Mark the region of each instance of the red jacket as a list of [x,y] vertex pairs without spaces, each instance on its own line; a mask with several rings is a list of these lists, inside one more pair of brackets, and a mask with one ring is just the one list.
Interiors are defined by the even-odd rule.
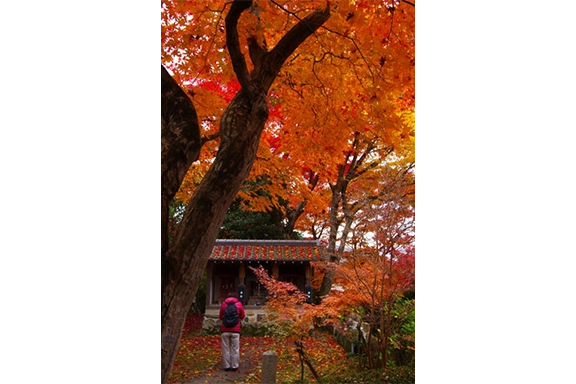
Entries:
[[229,328],[224,326],[224,324],[221,325],[221,332],[233,332],[240,333],[241,329],[241,321],[246,317],[245,313],[244,308],[241,302],[237,298],[233,297],[228,297],[222,304],[219,313],[219,319],[222,320],[224,311],[228,303],[235,303],[238,310],[239,317],[239,321],[236,326]]

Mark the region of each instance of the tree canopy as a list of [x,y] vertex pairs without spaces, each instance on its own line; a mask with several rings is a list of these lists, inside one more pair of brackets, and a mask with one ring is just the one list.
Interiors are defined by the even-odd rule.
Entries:
[[[300,231],[319,234],[320,229],[315,226],[325,218],[326,225],[322,233],[328,237],[329,229],[327,212],[336,210],[351,192],[345,190],[351,182],[355,191],[362,191],[365,196],[357,200],[382,197],[390,186],[390,174],[413,171],[414,158],[415,56],[414,6],[411,2],[383,1],[340,1],[331,3],[324,1],[256,1],[239,22],[239,30],[245,30],[243,50],[249,57],[249,38],[254,35],[265,47],[273,47],[287,30],[313,9],[331,5],[331,17],[299,49],[283,66],[268,95],[269,115],[249,178],[254,182],[266,178],[266,197],[253,188],[240,190],[239,195],[246,201],[245,208],[256,211],[265,211],[274,207],[284,213],[286,223]],[[204,145],[199,161],[190,168],[175,198],[186,203],[190,199],[217,152],[219,128],[222,112],[240,88],[226,51],[224,18],[229,2],[215,2],[200,5],[188,2],[162,4],[163,21],[163,61],[186,90],[199,112]]]

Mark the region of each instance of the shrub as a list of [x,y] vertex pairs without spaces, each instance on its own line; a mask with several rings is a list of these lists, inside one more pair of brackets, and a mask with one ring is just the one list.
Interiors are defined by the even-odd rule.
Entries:
[[408,366],[390,367],[386,370],[386,383],[391,384],[411,384],[415,383],[415,368],[413,364],[412,366]]
[[375,369],[355,369],[354,364],[348,364],[350,365],[337,367],[331,374],[324,376],[324,382],[332,384],[373,384],[377,383],[396,384],[415,384],[415,370],[414,366],[389,367],[389,368],[385,370],[381,368]]
[[325,382],[333,384],[366,384],[383,383],[383,369],[358,369],[354,366],[358,364],[349,364],[346,366],[335,367],[334,372],[329,375],[325,376]]

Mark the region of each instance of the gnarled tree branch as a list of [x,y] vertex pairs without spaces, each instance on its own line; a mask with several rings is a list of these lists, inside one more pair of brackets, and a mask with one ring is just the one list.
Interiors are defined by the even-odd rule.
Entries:
[[230,55],[233,68],[242,87],[247,93],[249,97],[253,96],[255,91],[253,82],[249,75],[246,63],[245,58],[240,49],[239,39],[237,27],[238,25],[238,21],[243,11],[251,7],[253,1],[245,1],[235,0],[232,5],[230,10],[225,19],[226,31],[226,45]]

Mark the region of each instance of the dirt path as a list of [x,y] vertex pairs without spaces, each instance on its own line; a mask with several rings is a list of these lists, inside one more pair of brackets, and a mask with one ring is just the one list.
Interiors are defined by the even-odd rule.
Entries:
[[207,373],[200,377],[192,379],[191,381],[186,381],[185,384],[231,384],[229,383],[240,384],[246,382],[250,377],[254,373],[248,373],[240,367],[240,369],[236,372],[228,372],[221,370]]
[[220,363],[218,366],[208,369],[200,376],[183,382],[182,384],[241,384],[254,377],[257,374],[254,372],[261,370],[262,358],[256,346],[247,345],[241,342],[241,357],[238,371],[232,372],[225,371],[222,369]]

